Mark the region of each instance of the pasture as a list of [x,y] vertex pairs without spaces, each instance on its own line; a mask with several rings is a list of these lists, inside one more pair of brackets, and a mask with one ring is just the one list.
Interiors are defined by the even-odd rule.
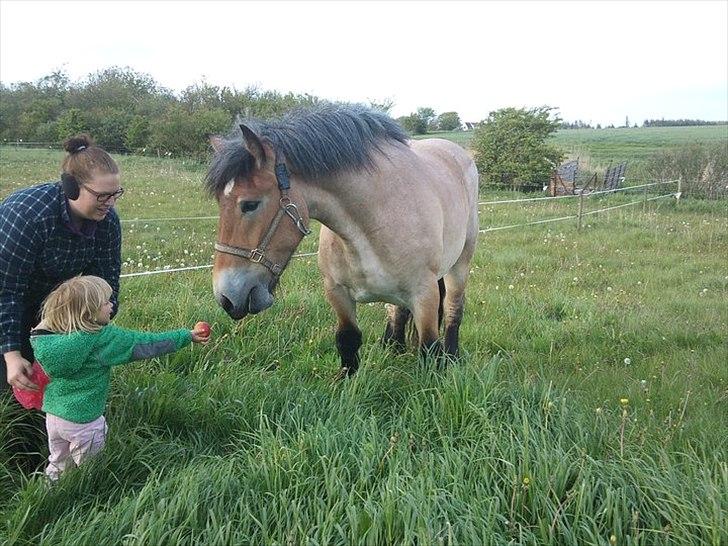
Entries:
[[[728,141],[728,126],[724,125],[710,126],[660,127],[599,129],[561,129],[550,140],[565,151],[569,158],[580,158],[580,164],[590,170],[603,170],[611,163],[628,162],[627,179],[642,179],[641,165],[655,153],[666,148],[692,144],[697,142],[710,144]],[[432,136],[449,139],[465,147],[469,146],[472,139],[473,132],[440,132],[432,135],[420,135],[415,138],[426,138]]]
[[[420,363],[414,351],[397,357],[380,346],[385,316],[382,303],[358,307],[364,339],[360,372],[350,380],[334,382],[339,363],[334,343],[334,316],[324,298],[314,256],[294,260],[283,276],[273,309],[235,323],[213,301],[210,269],[124,278],[117,325],[141,329],[167,329],[206,320],[213,325],[213,340],[167,357],[115,368],[109,411],[110,440],[103,455],[49,488],[37,474],[46,455],[42,415],[22,412],[4,398],[0,399],[0,540],[8,544],[464,544],[725,544],[728,540],[728,370],[728,268],[728,220],[724,203],[666,198],[588,216],[580,233],[575,220],[481,233],[470,277],[461,336],[462,361],[440,372]],[[200,189],[205,167],[194,162],[119,156],[125,194],[118,204],[124,236],[123,273],[210,264],[216,220],[155,220],[217,215],[216,205]],[[0,149],[0,200],[16,189],[51,178],[60,169],[60,151]],[[577,200],[481,206],[480,227],[518,224],[575,214]],[[588,199],[587,210],[624,204],[643,195],[625,193]],[[315,252],[317,226],[298,252]],[[514,197],[502,193],[481,195],[482,201]],[[35,448],[21,445],[19,438],[31,436]]]

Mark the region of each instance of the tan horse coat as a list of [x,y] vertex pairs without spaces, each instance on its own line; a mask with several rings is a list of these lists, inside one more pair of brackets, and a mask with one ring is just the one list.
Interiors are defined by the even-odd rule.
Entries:
[[[310,217],[322,222],[318,261],[324,280],[326,296],[338,317],[337,344],[345,374],[353,373],[358,366],[361,334],[356,321],[356,302],[382,301],[388,303],[389,321],[384,339],[400,346],[404,341],[404,322],[411,311],[423,352],[439,348],[439,309],[443,312],[445,352],[454,356],[458,351],[458,332],[463,313],[465,285],[478,234],[478,175],[473,161],[459,145],[439,139],[403,142],[383,139],[371,152],[371,163],[367,168],[345,169],[314,179],[302,177],[291,168],[290,190],[282,191],[276,178],[275,164],[284,160],[268,141],[242,125],[246,149],[255,161],[244,177],[235,177],[222,185],[219,179],[214,189],[220,206],[219,241],[213,271],[215,297],[234,319],[264,310],[274,303],[272,293],[279,274],[299,243]],[[281,196],[296,207],[294,221],[275,222]],[[251,259],[249,249],[255,249],[270,232],[265,254],[268,266]],[[220,153],[223,143],[212,138],[213,145]]]

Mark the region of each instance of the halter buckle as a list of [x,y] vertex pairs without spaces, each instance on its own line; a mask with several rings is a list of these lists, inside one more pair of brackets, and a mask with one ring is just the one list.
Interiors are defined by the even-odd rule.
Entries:
[[256,248],[250,252],[250,258],[248,259],[254,263],[260,263],[264,257],[264,253],[258,249]]

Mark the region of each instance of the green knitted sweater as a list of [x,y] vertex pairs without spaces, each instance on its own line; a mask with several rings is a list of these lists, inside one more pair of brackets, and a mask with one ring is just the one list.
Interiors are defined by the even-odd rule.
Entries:
[[44,394],[42,411],[76,423],[88,423],[102,415],[107,402],[112,366],[119,365],[142,359],[151,358],[176,351],[190,343],[192,338],[189,330],[183,329],[157,333],[133,331],[109,325],[96,332],[75,332],[68,334],[57,334],[37,329],[31,333],[31,343],[36,359],[41,365],[50,379]]

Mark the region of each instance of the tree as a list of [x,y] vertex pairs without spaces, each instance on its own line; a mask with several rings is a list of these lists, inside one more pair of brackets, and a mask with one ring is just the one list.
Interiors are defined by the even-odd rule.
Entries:
[[436,128],[435,121],[436,123],[436,114],[434,109],[430,107],[421,107],[417,109],[416,114],[423,122],[425,124],[426,130],[435,130]]
[[76,90],[69,99],[70,105],[85,110],[92,108],[106,108],[122,110],[128,113],[131,107],[148,100],[156,94],[162,92],[153,78],[146,74],[136,72],[129,68],[111,67],[88,76],[87,82]]
[[126,151],[157,147],[161,152],[200,157],[205,155],[208,142],[205,132],[224,132],[238,114],[261,118],[276,117],[294,108],[327,102],[312,95],[263,91],[251,86],[240,92],[234,88],[214,86],[203,81],[191,85],[178,95],[160,86],[149,76],[127,68],[111,67],[92,74],[79,83],[71,83],[63,72],[54,72],[34,82],[24,82],[5,85],[0,81],[0,138],[7,140],[58,142],[80,131],[89,133],[97,143],[113,151]]
[[372,109],[378,110],[387,114],[389,114],[394,106],[395,104],[392,98],[387,98],[381,101],[369,100],[369,104]]
[[97,144],[111,152],[119,152],[124,153],[129,151],[125,143],[128,127],[131,120],[131,115],[124,110],[116,108],[107,108],[94,108],[85,115],[89,132]]
[[444,112],[438,116],[437,121],[437,125],[439,130],[446,131],[451,131],[456,130],[461,128],[461,121],[459,115],[455,112]]
[[181,92],[180,103],[187,107],[190,112],[194,111],[200,108],[224,108],[224,93],[229,89],[211,85],[204,80],[200,83],[189,86]]
[[423,134],[427,133],[428,129],[436,129],[435,123],[436,117],[434,109],[427,107],[419,107],[417,111],[407,116],[400,117],[397,120],[403,127],[407,131],[411,134]]
[[427,133],[427,125],[425,121],[419,116],[415,113],[408,116],[403,116],[397,119],[397,120],[407,132],[414,135],[423,134]]
[[200,159],[206,159],[208,148],[207,134],[223,134],[230,124],[230,118],[226,110],[218,109],[197,108],[194,112],[189,112],[184,106],[176,104],[170,106],[163,116],[155,122],[150,134],[150,146],[162,154],[170,154],[174,156],[190,156]]
[[150,124],[147,118],[142,116],[136,115],[131,120],[127,128],[124,142],[126,147],[132,151],[140,151],[147,147],[150,143],[151,129]]
[[84,132],[88,132],[88,128],[82,112],[77,108],[70,108],[61,114],[58,118],[56,128],[57,134],[54,140],[61,141],[74,135]]
[[481,184],[508,187],[515,190],[541,189],[547,183],[555,165],[559,164],[563,157],[562,152],[554,146],[546,142],[547,138],[558,129],[561,121],[557,116],[551,117],[553,107],[543,106],[538,108],[526,109],[506,108],[491,112],[483,124],[474,131],[473,144],[476,164],[480,174]]

